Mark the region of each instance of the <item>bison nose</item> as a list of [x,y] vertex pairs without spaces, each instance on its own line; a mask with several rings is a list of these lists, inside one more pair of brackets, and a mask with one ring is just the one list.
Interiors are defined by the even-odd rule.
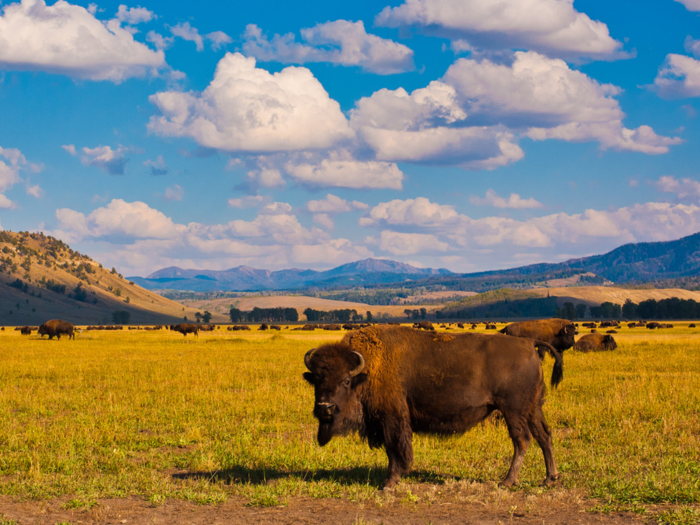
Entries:
[[328,416],[332,415],[335,404],[331,402],[318,402],[317,405],[319,414],[323,415]]

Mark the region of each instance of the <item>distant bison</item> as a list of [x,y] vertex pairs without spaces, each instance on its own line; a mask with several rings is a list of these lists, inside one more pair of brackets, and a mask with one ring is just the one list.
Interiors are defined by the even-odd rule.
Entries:
[[534,437],[543,451],[546,469],[545,485],[552,486],[559,477],[552,449],[552,435],[542,413],[545,389],[543,373],[536,347],[546,349],[556,358],[551,381],[554,386],[562,379],[562,355],[549,344],[529,339],[468,333],[457,335],[426,333],[403,327],[373,328],[348,333],[341,342],[328,344],[309,351],[303,358],[308,371],[302,375],[315,389],[314,415],[319,423],[317,438],[319,444],[324,447],[333,437],[358,431],[372,448],[384,447],[389,460],[385,489],[394,487],[402,475],[409,472],[413,458],[412,433],[451,435],[464,433],[498,409],[503,415],[514,447],[514,454],[509,471],[501,484],[509,488],[515,484],[530,440]]
[[74,330],[74,325],[70,322],[59,320],[50,320],[38,327],[38,336],[48,335],[51,340],[55,335],[59,340],[62,335],[68,335],[70,339],[75,339]]
[[175,331],[181,333],[185,338],[188,333],[192,333],[198,337],[198,333],[200,329],[199,325],[184,323],[179,324],[170,326],[170,330]]
[[581,352],[609,351],[616,350],[617,345],[612,335],[594,334],[587,334],[579,339],[574,346],[574,350]]
[[434,331],[435,329],[433,325],[430,321],[419,321],[421,322],[414,323],[413,328]]
[[559,351],[563,351],[574,346],[576,328],[572,322],[568,320],[555,318],[544,320],[518,322],[510,324],[501,330],[500,332],[511,336],[527,338],[545,342],[549,344]]
[[694,324],[689,324],[688,328],[696,328],[696,325]]
[[23,335],[30,335],[32,331],[32,327],[28,326],[25,326],[20,328],[20,333]]

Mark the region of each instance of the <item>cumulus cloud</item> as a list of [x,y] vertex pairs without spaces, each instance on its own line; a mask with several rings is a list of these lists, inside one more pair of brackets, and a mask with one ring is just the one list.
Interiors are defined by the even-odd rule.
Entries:
[[[211,42],[211,46],[212,50],[216,51],[228,44],[232,43],[231,37],[222,31],[217,31],[201,36],[198,29],[191,26],[189,22],[185,22],[174,26],[168,26],[173,36],[195,43],[198,52],[203,51],[205,39]],[[148,40],[153,42],[158,49],[163,49],[172,45],[173,39],[164,37],[158,33],[152,32],[149,35]]]
[[293,247],[291,253],[290,258],[294,263],[315,265],[321,260],[327,265],[337,266],[345,263],[373,257],[374,255],[370,250],[363,246],[357,246],[347,239],[342,238],[338,239],[332,239],[321,244],[303,245],[298,245]]
[[143,165],[149,167],[151,175],[159,176],[160,175],[166,175],[168,172],[168,168],[162,156],[158,155],[155,161],[147,160],[143,162]]
[[378,74],[391,74],[414,70],[413,51],[404,45],[367,33],[362,21],[354,22],[343,20],[337,20],[301,30],[302,39],[307,43],[297,43],[293,34],[275,35],[271,40],[264,36],[260,28],[253,24],[248,25],[243,36],[244,40],[243,49],[246,55],[252,56],[262,61],[274,61],[301,64],[312,62],[326,62],[348,66],[359,66],[368,71]]
[[402,233],[386,230],[381,232],[379,243],[381,249],[394,255],[410,255],[422,252],[430,252],[437,251],[444,252],[449,249],[449,245],[441,241],[435,236],[430,234],[410,233]]
[[334,229],[334,222],[330,215],[325,213],[318,213],[313,215],[313,221],[318,224],[328,229]]
[[684,5],[689,11],[700,11],[700,0],[674,0]]
[[233,41],[231,37],[225,33],[221,31],[215,31],[206,35],[206,37],[211,43],[211,47],[213,51],[217,51],[229,44]]
[[255,67],[255,59],[229,53],[218,63],[214,79],[202,93],[167,91],[152,95],[149,99],[163,115],[151,117],[147,129],[161,136],[190,137],[201,146],[229,151],[266,152],[329,148],[338,142],[352,137],[353,133],[337,102],[331,99],[321,84],[307,68],[290,67],[273,74]]
[[428,199],[423,197],[403,200],[396,199],[389,202],[381,203],[373,208],[367,217],[360,219],[360,224],[364,226],[379,224],[392,225],[390,226],[404,225],[426,227],[444,227],[458,224],[460,216],[451,205],[441,205],[432,202]]
[[333,214],[340,213],[349,212],[353,210],[361,210],[370,208],[367,204],[357,201],[348,202],[348,201],[332,194],[327,194],[326,198],[321,200],[312,200],[307,203],[307,209],[313,213]]
[[700,96],[700,61],[688,56],[675,54],[668,54],[664,62],[660,68],[651,88],[657,92],[660,97],[667,99],[678,99],[696,97]]
[[[0,147],[0,157],[6,160],[0,160],[0,208],[9,209],[16,207],[15,203],[5,196],[4,192],[10,189],[16,184],[24,182],[19,172],[26,172],[37,173],[43,170],[43,165],[28,162],[24,155],[17,148],[6,148]],[[26,193],[40,199],[43,195],[43,190],[37,185],[32,186],[27,179],[26,184]]]
[[531,128],[524,134],[536,140],[558,139],[576,142],[597,140],[603,148],[636,151],[651,154],[667,153],[668,146],[682,143],[681,139],[658,136],[648,125],[633,130],[625,128],[622,123],[624,115],[615,97],[622,91],[614,85],[599,83],[579,71],[573,70],[562,60],[548,58],[535,52],[516,52],[512,65],[496,64],[486,59],[480,60],[459,59],[449,68],[443,80],[454,87],[465,108],[473,117],[480,118],[491,124],[500,123],[510,127]]
[[182,201],[184,195],[184,191],[180,185],[175,184],[173,186],[166,188],[163,199],[168,202],[177,201]]
[[608,27],[602,22],[591,20],[586,14],[576,11],[573,6],[573,0],[499,0],[488,2],[477,0],[408,0],[403,4],[393,8],[387,7],[376,17],[375,24],[387,27],[417,27],[429,33],[453,39],[467,41],[470,48],[497,49],[530,49],[552,56],[570,59],[582,58],[603,59],[614,59],[628,56],[621,51],[622,44],[610,37]]
[[675,194],[679,200],[693,200],[700,201],[700,182],[691,178],[677,179],[672,176],[662,176],[655,184],[657,189],[662,192],[671,193]]
[[252,208],[260,206],[266,199],[261,195],[255,195],[253,196],[248,196],[241,198],[234,198],[228,199],[228,205],[231,207],[241,209]]
[[480,198],[476,196],[470,197],[470,202],[475,205],[487,205],[499,208],[521,209],[536,208],[540,208],[544,206],[534,198],[522,199],[517,193],[511,193],[508,199],[501,197],[493,190],[489,189],[486,193],[485,198]]
[[361,161],[345,158],[345,156],[333,157],[312,163],[300,162],[288,162],[285,166],[285,170],[293,179],[302,184],[314,187],[333,187],[363,189],[402,189],[403,174],[396,164],[387,162],[369,161]]
[[204,48],[204,44],[203,39],[198,30],[191,26],[189,22],[185,22],[168,28],[173,35],[188,41],[194,42],[196,45],[197,51],[202,51]]
[[125,5],[119,5],[118,10],[115,16],[116,19],[123,23],[134,25],[148,22],[155,18],[154,13],[145,8],[140,7],[133,8],[129,8]]
[[76,156],[77,154],[75,146],[71,144],[72,145],[62,145],[61,147],[72,156]]
[[122,22],[145,21],[147,10],[139,8],[129,10],[120,8],[116,18],[104,23],[94,17],[94,12],[61,0],[48,7],[44,0],[23,0],[22,2],[5,5],[0,20],[0,34],[3,40],[0,46],[0,67],[12,70],[43,71],[96,81],[107,80],[118,83],[132,77],[144,77],[147,73],[156,74],[159,69],[166,67],[164,52],[154,51],[142,43],[135,41],[129,26],[122,28]]
[[113,199],[107,206],[96,209],[88,215],[66,208],[56,210],[56,216],[62,228],[72,231],[79,237],[107,238],[171,239],[180,235],[188,229],[183,225],[178,225],[161,212],[150,207],[144,202],[135,202],[129,203],[119,199]]
[[117,149],[112,150],[110,146],[99,146],[95,148],[90,148],[84,147],[81,162],[86,166],[97,167],[103,170],[110,175],[124,175],[125,164],[129,161],[123,156],[128,149],[120,145]]

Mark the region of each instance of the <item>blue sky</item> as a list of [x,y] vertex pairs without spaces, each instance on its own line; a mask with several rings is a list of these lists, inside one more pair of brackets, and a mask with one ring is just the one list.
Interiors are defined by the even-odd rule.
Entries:
[[0,227],[13,230],[40,230],[62,238],[81,251],[127,275],[144,275],[166,266],[223,269],[243,264],[259,268],[327,268],[372,256],[458,271],[478,271],[601,253],[624,243],[673,239],[700,231],[700,182],[697,165],[700,82],[700,0],[617,1],[517,0],[413,0],[390,2],[304,2],[230,3],[212,2],[76,3],[0,2]]

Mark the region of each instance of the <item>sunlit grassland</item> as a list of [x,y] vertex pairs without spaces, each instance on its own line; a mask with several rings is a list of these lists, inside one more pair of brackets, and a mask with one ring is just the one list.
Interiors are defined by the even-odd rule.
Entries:
[[[168,497],[210,504],[239,495],[258,505],[277,504],[296,496],[374,499],[387,471],[384,451],[371,450],[357,438],[335,438],[323,449],[315,443],[316,425],[312,417],[313,391],[302,379],[304,353],[313,346],[342,337],[342,332],[219,332],[201,334],[198,339],[171,332],[83,332],[73,341],[51,341],[0,331],[0,494],[37,499],[66,496],[78,507],[100,498],[140,495],[156,503]],[[549,389],[544,412],[555,434],[555,454],[562,474],[560,487],[576,488],[611,505],[697,504],[700,499],[700,331],[676,322],[676,328],[657,332],[626,328],[616,335],[618,351],[592,354],[565,353],[565,379],[558,390]],[[414,436],[415,464],[407,483],[438,485],[459,480],[494,483],[505,474],[513,451],[504,424],[488,422],[459,437]],[[541,452],[533,440],[522,471],[519,490],[535,491],[545,474]],[[551,374],[551,359],[545,359],[545,377]]]

